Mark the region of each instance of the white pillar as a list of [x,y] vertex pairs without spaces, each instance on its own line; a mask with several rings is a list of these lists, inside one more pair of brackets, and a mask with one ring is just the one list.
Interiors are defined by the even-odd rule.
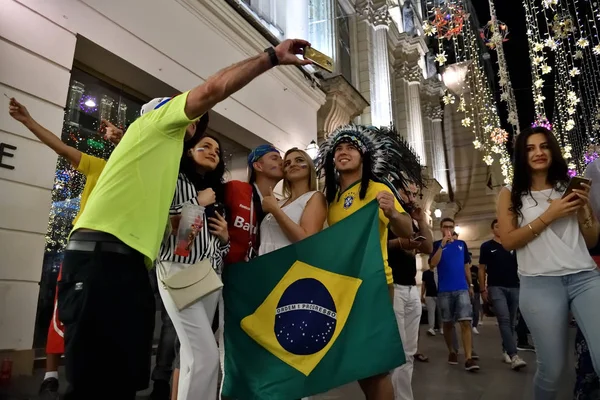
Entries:
[[409,121],[409,129],[408,133],[409,143],[413,148],[420,159],[422,165],[427,165],[428,162],[424,144],[423,123],[423,119],[421,107],[420,90],[420,82],[416,82],[408,82],[408,107],[409,113],[408,117]]
[[372,124],[375,126],[388,126],[392,123],[391,92],[390,71],[387,40],[387,35],[389,27],[389,15],[386,10],[379,10],[374,17],[373,24],[373,42],[370,50],[373,70],[373,79],[371,82],[371,110]]
[[433,161],[434,177],[442,187],[442,190],[448,192],[447,166],[446,164],[442,123],[442,111],[440,106],[438,106],[436,111],[434,111],[434,116],[432,120],[432,133],[433,145],[435,157]]
[[309,11],[309,0],[285,0],[285,4],[283,0],[278,0],[277,5],[285,7],[285,34],[286,38],[293,38],[308,39]]

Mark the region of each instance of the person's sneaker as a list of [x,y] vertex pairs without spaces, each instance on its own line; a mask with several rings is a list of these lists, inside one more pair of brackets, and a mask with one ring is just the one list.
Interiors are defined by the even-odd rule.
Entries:
[[528,364],[517,355],[516,355],[511,358],[511,367],[512,369],[517,371],[527,365]]
[[436,336],[436,332],[432,329],[429,329],[427,332],[428,335],[431,336]]
[[471,358],[474,360],[479,360],[480,357],[479,356],[473,349],[472,352]]
[[448,363],[451,365],[457,365],[458,363],[458,357],[456,353],[450,353],[448,357]]
[[48,378],[43,381],[40,387],[39,392],[39,400],[59,400],[58,388],[59,390],[59,383],[58,379],[54,378]]
[[480,366],[472,359],[468,359],[465,363],[465,370],[472,372],[476,371],[480,369]]
[[169,400],[171,395],[171,388],[169,383],[163,380],[155,380],[153,386],[153,390],[149,398],[151,400]]
[[480,333],[477,328],[478,327],[472,327],[472,332],[477,335],[481,334]]
[[521,345],[518,344],[517,346],[517,350],[522,351],[529,351],[534,352],[536,351],[534,346],[529,344]]
[[507,364],[511,364],[512,362],[512,361],[509,355],[505,352],[503,354],[503,362]]

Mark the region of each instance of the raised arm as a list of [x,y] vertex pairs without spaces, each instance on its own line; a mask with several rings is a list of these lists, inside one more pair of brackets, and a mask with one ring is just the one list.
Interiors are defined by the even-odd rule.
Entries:
[[58,137],[35,121],[28,112],[27,108],[18,102],[15,98],[11,98],[9,105],[9,114],[16,120],[20,122],[24,125],[43,143],[49,147],[59,155],[64,157],[76,168],[78,167],[81,159],[81,152],[73,147],[70,146],[61,141]]
[[187,98],[185,113],[189,119],[196,119],[212,108],[217,104],[241,89],[257,77],[276,65],[309,65],[312,61],[299,59],[297,55],[302,54],[305,47],[310,45],[307,41],[296,39],[289,39],[282,42],[275,48],[273,57],[267,51],[258,55],[235,64],[220,71],[206,80],[206,82],[191,90]]

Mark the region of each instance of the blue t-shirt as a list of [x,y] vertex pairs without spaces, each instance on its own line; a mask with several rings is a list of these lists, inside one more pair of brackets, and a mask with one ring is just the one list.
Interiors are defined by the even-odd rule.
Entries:
[[[439,264],[437,265],[438,273],[438,292],[448,292],[464,290],[468,290],[468,285],[465,274],[465,264],[469,264],[469,255],[467,246],[465,242],[461,240],[457,240],[446,244],[442,251],[442,255]],[[430,256],[429,261],[439,248],[441,244],[441,240],[433,243],[433,250]]]

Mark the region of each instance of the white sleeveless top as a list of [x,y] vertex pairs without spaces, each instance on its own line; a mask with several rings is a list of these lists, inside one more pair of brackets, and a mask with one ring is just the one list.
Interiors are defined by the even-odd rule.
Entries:
[[[541,232],[538,237],[531,241],[524,247],[517,250],[518,273],[525,276],[562,276],[584,271],[596,269],[596,264],[590,255],[575,214],[567,217],[557,219]],[[519,217],[519,227],[526,227],[549,208],[548,199],[561,199],[564,190],[548,189],[539,191],[535,191],[521,197],[523,205],[521,211],[524,217]],[[505,187],[510,191],[512,187]]]
[[[280,227],[277,221],[272,214],[267,214],[261,223],[260,228],[260,240],[259,255],[266,254],[292,244]],[[304,210],[308,202],[317,191],[311,191],[304,194],[282,208],[282,210],[294,223],[299,224]],[[282,206],[286,200],[281,200],[278,205]]]

